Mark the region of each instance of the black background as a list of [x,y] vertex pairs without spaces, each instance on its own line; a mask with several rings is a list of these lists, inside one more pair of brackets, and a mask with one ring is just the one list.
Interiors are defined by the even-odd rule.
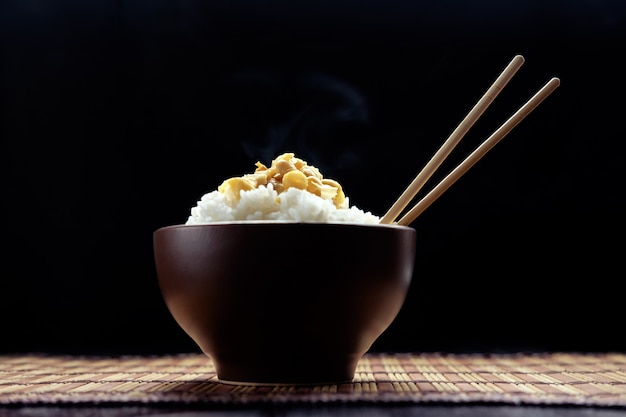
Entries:
[[252,171],[257,160],[268,163],[278,154],[290,150],[342,184],[352,204],[382,216],[516,53],[524,55],[527,62],[456,149],[426,189],[470,152],[552,76],[560,77],[562,86],[412,224],[419,234],[414,282],[402,312],[372,349],[404,351],[626,350],[623,280],[624,228],[624,43],[626,32],[626,3],[618,0],[597,1],[533,0],[522,2],[482,1],[273,1],[121,0],[75,1],[3,0],[0,4],[1,89],[0,138],[2,214],[0,265],[0,352],[42,351],[76,353],[153,353],[197,350],[168,314],[158,290],[152,255],[152,232],[160,227],[184,222],[196,200],[228,177]]

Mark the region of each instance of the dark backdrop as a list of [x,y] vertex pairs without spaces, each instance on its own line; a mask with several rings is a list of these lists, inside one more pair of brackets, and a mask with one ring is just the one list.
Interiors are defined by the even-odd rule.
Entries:
[[523,54],[527,62],[441,168],[445,174],[552,76],[561,77],[561,87],[412,224],[418,233],[416,270],[407,302],[396,321],[372,348],[376,350],[423,351],[590,350],[626,350],[623,280],[624,228],[624,67],[626,8],[624,1],[536,0],[522,2],[482,1],[285,1],[109,0],[81,1],[1,0],[0,5],[1,90],[0,137],[2,215],[0,265],[0,350],[82,353],[155,353],[197,350],[168,314],[158,290],[152,255],[152,232],[160,227],[184,222],[196,200],[228,177],[252,171],[257,160],[268,163],[278,154],[290,150],[342,183],[352,203],[382,216],[515,54]]

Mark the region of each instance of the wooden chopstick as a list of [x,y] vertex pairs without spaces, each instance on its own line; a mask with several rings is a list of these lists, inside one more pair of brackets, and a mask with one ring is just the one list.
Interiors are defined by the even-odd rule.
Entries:
[[397,225],[407,225],[411,223],[455,182],[517,125],[560,85],[560,79],[555,77],[550,80],[517,111],[473,152],[422,199],[414,206],[398,221]]
[[484,112],[515,74],[524,62],[524,58],[520,55],[516,55],[511,61],[481,98],[461,122],[435,154],[391,207],[385,215],[381,218],[380,223],[385,224],[393,223],[398,216],[406,207],[420,190],[423,186],[468,131]]

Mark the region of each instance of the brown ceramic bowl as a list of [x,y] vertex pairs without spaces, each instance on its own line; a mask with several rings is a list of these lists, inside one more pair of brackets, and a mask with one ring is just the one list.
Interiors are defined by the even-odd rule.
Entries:
[[167,307],[180,326],[214,362],[218,378],[225,382],[264,384],[312,384],[345,382],[353,379],[358,361],[393,321],[404,303],[413,273],[416,239],[414,228],[391,225],[368,225],[261,221],[164,227],[154,232],[154,251],[159,284]]

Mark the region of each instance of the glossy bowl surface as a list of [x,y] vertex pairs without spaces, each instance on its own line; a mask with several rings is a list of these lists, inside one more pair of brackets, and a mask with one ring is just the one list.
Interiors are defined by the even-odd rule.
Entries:
[[215,363],[218,378],[225,382],[256,384],[299,384],[336,383],[353,379],[358,361],[396,317],[405,300],[413,275],[416,234],[413,228],[391,225],[371,225],[275,222],[267,221],[168,226],[153,232],[154,252],[159,285],[167,307],[180,326]]

